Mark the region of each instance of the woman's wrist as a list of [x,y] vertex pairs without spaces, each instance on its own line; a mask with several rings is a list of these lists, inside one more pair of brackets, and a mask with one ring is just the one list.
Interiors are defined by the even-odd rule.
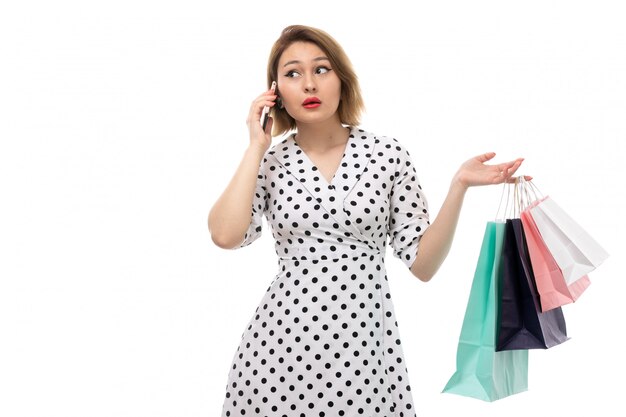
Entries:
[[467,184],[458,174],[453,177],[453,178],[450,185],[450,192],[458,193],[462,195],[466,194],[465,193],[469,188],[469,184]]
[[253,144],[250,144],[246,150],[245,152],[245,156],[248,157],[254,158],[259,160],[259,162],[260,162],[264,155],[266,151],[262,146]]

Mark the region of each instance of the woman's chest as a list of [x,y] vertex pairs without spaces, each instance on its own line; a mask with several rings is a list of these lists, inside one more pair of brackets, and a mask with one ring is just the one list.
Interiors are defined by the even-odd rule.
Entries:
[[265,179],[267,196],[266,217],[276,231],[283,235],[301,234],[304,230],[317,231],[321,234],[337,233],[344,234],[346,229],[351,230],[355,227],[362,233],[372,237],[384,237],[387,231],[390,208],[390,195],[394,179],[375,169],[361,170],[358,176],[348,167],[344,167],[338,172],[339,178],[334,178],[330,184],[321,177],[320,173],[314,171],[312,176],[298,171],[294,172],[277,163],[270,166]]

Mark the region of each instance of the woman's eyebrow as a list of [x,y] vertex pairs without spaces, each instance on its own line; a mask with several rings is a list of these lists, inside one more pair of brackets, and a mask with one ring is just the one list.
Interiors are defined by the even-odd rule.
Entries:
[[[313,62],[324,61],[329,61],[328,57],[322,56],[313,59]],[[293,60],[286,62],[283,67],[285,67],[292,64],[301,64],[301,61],[297,60]]]

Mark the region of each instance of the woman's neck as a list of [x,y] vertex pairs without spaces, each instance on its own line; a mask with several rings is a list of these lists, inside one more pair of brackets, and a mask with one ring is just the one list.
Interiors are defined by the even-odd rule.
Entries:
[[346,143],[350,133],[350,128],[344,126],[336,120],[328,123],[304,124],[298,124],[295,138],[299,147],[306,151],[310,151],[322,153],[327,150]]

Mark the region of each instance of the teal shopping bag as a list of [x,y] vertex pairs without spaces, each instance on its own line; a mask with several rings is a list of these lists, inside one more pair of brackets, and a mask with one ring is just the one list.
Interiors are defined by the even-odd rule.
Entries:
[[442,392],[477,398],[486,401],[493,401],[528,390],[528,350],[495,351],[498,296],[498,278],[501,268],[501,256],[506,223],[488,222],[486,228],[465,314],[457,350],[456,370]]

